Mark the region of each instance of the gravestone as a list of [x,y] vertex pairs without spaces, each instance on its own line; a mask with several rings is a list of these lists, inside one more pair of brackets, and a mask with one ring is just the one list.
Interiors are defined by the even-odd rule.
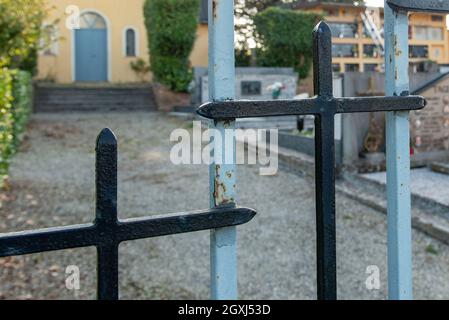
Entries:
[[[296,95],[298,80],[298,74],[291,68],[264,68],[242,67],[236,69],[236,99],[253,100],[272,100],[272,86],[278,83],[282,84],[283,88],[281,93],[278,99],[293,99]],[[193,95],[194,104],[199,104],[208,102],[209,96],[209,88],[207,72],[207,68],[195,68],[195,86],[197,87]],[[197,89],[199,85],[200,90]]]
[[[298,80],[298,74],[291,68],[240,67],[236,68],[235,95],[237,100],[273,100],[273,90],[279,85],[283,87],[277,99],[294,99],[296,95]],[[242,128],[262,128],[295,129],[297,125],[297,116],[284,116],[282,117],[252,118],[237,120],[237,127]],[[194,68],[194,81],[195,85],[192,94],[192,106],[198,106],[209,101],[209,85],[208,72],[207,68]]]

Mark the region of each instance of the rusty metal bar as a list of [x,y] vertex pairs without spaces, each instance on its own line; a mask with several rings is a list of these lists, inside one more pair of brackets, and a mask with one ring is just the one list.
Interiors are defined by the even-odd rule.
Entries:
[[[235,64],[234,41],[234,0],[209,0],[209,101],[228,101],[235,99]],[[215,121],[210,125],[215,129],[214,133],[221,137],[214,138],[214,162],[210,167],[210,207],[234,206],[236,201],[236,192],[235,129],[235,121]],[[215,300],[232,299],[237,299],[237,247],[236,243],[237,231],[235,227],[211,230],[210,256],[211,260],[211,298]],[[222,138],[226,139],[221,144],[216,142]],[[229,138],[228,132],[231,132],[231,142]]]

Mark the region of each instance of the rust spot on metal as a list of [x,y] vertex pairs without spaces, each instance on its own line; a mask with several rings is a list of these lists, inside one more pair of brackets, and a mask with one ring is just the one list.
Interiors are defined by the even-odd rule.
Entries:
[[213,0],[212,3],[212,15],[215,20],[217,17],[217,0]]
[[223,122],[223,124],[225,128],[229,128],[231,127],[231,123],[232,121],[228,119],[225,119]]
[[[216,165],[215,170],[214,187],[214,191],[213,196],[214,194],[215,205],[218,206],[231,203],[234,203],[234,199],[231,197],[227,198],[227,188],[225,184],[221,179],[220,171],[221,167],[220,165]],[[228,171],[226,174],[228,177],[232,177],[232,173]]]

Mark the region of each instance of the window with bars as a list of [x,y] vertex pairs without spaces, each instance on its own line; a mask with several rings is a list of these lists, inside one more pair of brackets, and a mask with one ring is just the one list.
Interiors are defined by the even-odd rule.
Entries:
[[439,41],[444,40],[444,36],[443,29],[438,27],[418,26],[416,26],[414,32],[413,38],[417,40],[430,40]]
[[409,57],[412,58],[429,58],[429,50],[428,46],[422,45],[413,45],[409,47]]
[[332,45],[332,53],[333,57],[353,57],[355,58],[359,56],[358,51],[358,46],[354,44],[336,44]]
[[366,58],[377,58],[381,57],[381,53],[377,45],[363,45],[363,57]]
[[126,57],[134,57],[137,55],[136,44],[136,31],[130,28],[128,28],[125,33]]
[[86,12],[81,15],[80,20],[80,28],[83,29],[106,29],[107,25],[105,19],[98,14],[94,12]]
[[358,36],[358,27],[357,23],[329,23],[329,27],[331,28],[332,36],[332,37],[339,38],[357,38]]
[[359,72],[360,70],[360,68],[359,64],[345,64],[345,72]]
[[53,25],[47,25],[49,26],[45,26],[43,31],[43,35],[41,39],[41,47],[44,48],[42,52],[43,56],[56,56],[58,53],[58,33],[56,27]]
[[379,65],[377,64],[364,64],[364,71],[367,72],[375,72],[379,70]]

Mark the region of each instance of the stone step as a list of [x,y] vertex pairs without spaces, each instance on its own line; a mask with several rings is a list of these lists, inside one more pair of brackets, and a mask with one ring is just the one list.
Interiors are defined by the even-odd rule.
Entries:
[[[449,214],[448,207],[431,201],[427,202],[419,198],[412,196],[412,227],[446,244],[449,244]],[[380,212],[387,214],[387,205],[385,188],[378,184],[367,179],[359,179],[360,175],[349,173],[340,173],[339,177],[336,181],[336,188],[337,196],[342,195],[359,202]],[[279,164],[282,169],[310,178],[314,177],[314,158],[296,151],[279,147],[277,156],[279,160]],[[259,152],[267,152],[259,147],[243,141],[238,141],[238,143],[245,143],[245,148],[255,150],[259,149]]]
[[[416,199],[412,199],[412,226],[416,229],[427,234],[432,237],[446,244],[449,244],[449,219],[435,211],[428,207],[426,208],[421,206],[421,203],[417,202]],[[384,193],[361,186],[353,183],[353,180],[344,179],[337,181],[336,187],[336,191],[351,199],[355,200],[380,212],[387,214],[387,205],[386,196]]]
[[34,106],[35,112],[45,112],[78,111],[106,111],[110,110],[119,111],[142,110],[153,111],[157,110],[156,104],[153,91],[150,85],[138,85],[133,86],[129,85],[120,86],[116,85],[97,85],[99,86],[90,85],[86,86],[78,85],[69,86],[65,85],[41,85],[37,84],[35,88]]
[[449,163],[436,162],[430,164],[430,169],[435,172],[444,174],[449,175]]
[[[345,180],[351,182],[353,186],[355,186],[363,192],[374,193],[380,194],[386,198],[386,184],[376,180],[375,179],[371,179],[361,174],[358,174],[346,172],[345,175]],[[412,192],[411,197],[412,205],[420,208],[425,211],[431,212],[442,216],[449,220],[449,207],[445,204],[421,195],[415,192]]]

